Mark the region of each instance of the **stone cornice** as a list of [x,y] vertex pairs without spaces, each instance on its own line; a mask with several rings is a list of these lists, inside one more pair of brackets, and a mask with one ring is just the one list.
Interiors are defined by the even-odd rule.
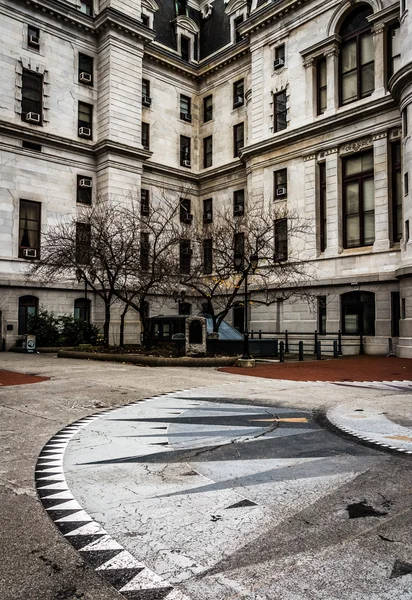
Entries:
[[368,21],[376,26],[376,25],[381,24],[389,25],[399,20],[400,12],[400,7],[399,2],[395,2],[395,3],[379,11],[374,13],[367,18]]
[[390,78],[388,86],[391,93],[398,102],[400,99],[403,92],[407,86],[412,85],[412,63],[407,63],[409,64],[405,65],[400,69]]
[[194,173],[185,169],[175,168],[151,161],[144,164],[144,173],[148,173],[152,172],[181,178],[196,184],[200,183],[207,184],[209,180],[214,181],[220,177],[223,177],[240,172],[245,172],[245,167],[242,162],[230,163],[226,164],[203,173]]
[[369,117],[379,114],[395,107],[395,103],[392,97],[386,96],[387,97],[372,101],[356,110],[345,111],[324,119],[318,120],[312,123],[290,130],[286,129],[282,133],[274,134],[273,137],[244,148],[241,151],[241,159],[245,161],[257,155],[260,155],[316,136],[337,129],[341,128],[354,122],[362,121]]
[[331,53],[335,53],[338,51],[339,43],[341,42],[341,38],[336,34],[334,34],[321,41],[301,51],[300,52],[305,64],[309,64],[310,60],[316,58],[320,56],[325,56]]
[[250,34],[264,27],[270,22],[284,18],[284,16],[296,8],[306,3],[306,0],[275,0],[275,1],[267,5],[258,11],[254,11],[244,23],[239,27],[239,31],[242,36],[250,36]]
[[94,17],[95,32],[98,34],[102,31],[108,28],[114,28],[139,39],[145,43],[148,43],[154,40],[155,36],[154,31],[144,25],[139,21],[111,7],[108,7]]

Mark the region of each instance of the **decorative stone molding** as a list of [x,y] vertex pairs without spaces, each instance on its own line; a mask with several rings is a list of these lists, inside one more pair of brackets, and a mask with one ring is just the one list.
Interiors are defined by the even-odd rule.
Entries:
[[325,158],[330,155],[338,153],[339,149],[338,147],[333,147],[335,148],[330,148],[320,152],[318,156],[318,160],[324,159]]
[[[341,24],[343,20],[349,12],[351,10],[358,4],[364,4],[364,0],[345,0],[340,3],[333,14],[328,26],[327,33],[330,36],[337,33]],[[373,13],[379,13],[382,9],[382,4],[381,0],[368,0],[368,4],[370,4],[373,10]]]
[[372,135],[372,140],[373,142],[378,140],[387,138],[388,134],[388,132],[387,131],[383,131]]
[[306,162],[313,160],[316,160],[317,157],[316,153],[312,152],[311,153],[304,155],[303,156],[303,161]]
[[401,128],[397,128],[392,130],[389,132],[389,138],[392,142],[393,141],[401,139],[401,136],[402,132]]
[[344,144],[340,149],[340,154],[356,153],[364,148],[371,147],[373,144],[373,136],[369,136]]
[[213,0],[210,0],[204,4],[201,9],[202,18],[205,19],[209,18],[211,16],[213,9]]
[[229,0],[229,2],[225,2],[226,6],[225,11],[226,14],[230,15],[236,12],[237,11],[242,9],[247,6],[247,4],[246,0]]
[[194,34],[199,32],[200,31],[198,25],[191,18],[184,15],[179,15],[174,21],[175,24],[180,28],[186,31],[190,32]]

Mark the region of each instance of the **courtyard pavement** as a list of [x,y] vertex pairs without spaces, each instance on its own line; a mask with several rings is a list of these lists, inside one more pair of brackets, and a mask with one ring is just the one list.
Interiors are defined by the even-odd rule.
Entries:
[[[269,380],[202,369],[143,368],[126,365],[57,359],[53,356],[0,355],[0,367],[51,378],[45,382],[0,389],[3,453],[0,481],[2,531],[0,589],[1,600],[109,600],[124,597],[134,600],[267,599],[412,599],[412,560],[411,523],[412,465],[410,456],[392,455],[338,436],[323,427],[317,416],[343,404],[403,406],[402,426],[408,426],[409,390]],[[34,482],[34,470],[43,504],[37,498]],[[46,446],[47,440],[75,420]],[[51,520],[60,522],[58,533]],[[104,414],[80,420],[99,411]]]

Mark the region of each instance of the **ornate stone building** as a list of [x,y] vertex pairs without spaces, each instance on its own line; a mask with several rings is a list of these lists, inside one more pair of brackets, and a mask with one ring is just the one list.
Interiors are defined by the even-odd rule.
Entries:
[[[183,182],[190,190],[188,211],[198,220],[218,206],[233,206],[234,218],[255,198],[264,198],[269,211],[277,202],[297,209],[315,224],[302,250],[318,272],[312,291],[318,296],[317,308],[293,300],[251,310],[251,328],[269,330],[364,332],[367,351],[385,353],[392,336],[399,355],[412,357],[412,241],[410,237],[412,206],[408,180],[412,158],[412,9],[405,0],[342,1],[338,0],[206,0],[3,0],[0,106],[1,179],[0,190],[0,308],[2,337],[9,346],[24,331],[27,315],[41,307],[101,320],[101,309],[90,293],[87,299],[74,281],[46,288],[25,282],[26,263],[39,257],[42,229],[99,196],[113,198],[137,196],[151,201],[162,188],[178,194]],[[136,317],[130,317],[130,341],[137,335]],[[178,312],[174,301],[162,311]]]

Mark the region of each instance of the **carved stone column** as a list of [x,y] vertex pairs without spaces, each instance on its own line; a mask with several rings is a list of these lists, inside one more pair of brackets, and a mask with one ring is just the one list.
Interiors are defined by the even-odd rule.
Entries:
[[326,52],[327,84],[327,108],[324,115],[330,115],[335,113],[339,105],[339,83],[338,79],[339,75],[339,50],[337,47],[333,47]]
[[316,87],[315,83],[316,79],[316,63],[314,57],[309,57],[304,60],[303,64],[305,68],[305,112],[307,117],[314,118],[316,115],[316,108],[317,104],[316,95]]
[[374,50],[374,76],[375,88],[372,96],[380,97],[386,93],[386,63],[385,59],[386,51],[385,53],[386,39],[386,25],[383,23],[376,23],[373,28]]

